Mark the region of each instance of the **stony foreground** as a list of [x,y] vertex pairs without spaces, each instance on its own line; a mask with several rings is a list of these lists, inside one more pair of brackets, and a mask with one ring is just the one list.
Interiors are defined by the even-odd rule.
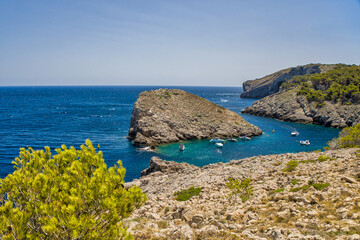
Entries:
[[[143,172],[143,176],[138,180],[126,184],[127,187],[135,184],[141,187],[147,194],[149,200],[143,207],[135,211],[131,218],[127,220],[126,224],[136,239],[360,239],[360,158],[359,149],[347,149],[322,152],[303,153],[260,156],[232,161],[228,163],[213,164],[200,168],[184,163],[167,162],[155,157],[152,159],[150,169]],[[229,177],[240,179],[248,178],[252,180],[253,191],[254,195],[244,203],[238,198],[229,199],[230,189],[225,185]],[[193,187],[202,187],[200,194],[186,201],[180,202],[176,200],[173,194],[178,191]],[[287,163],[294,158],[300,163],[293,172],[284,172]],[[320,191],[313,187],[317,184],[325,187],[327,183],[331,184]]]

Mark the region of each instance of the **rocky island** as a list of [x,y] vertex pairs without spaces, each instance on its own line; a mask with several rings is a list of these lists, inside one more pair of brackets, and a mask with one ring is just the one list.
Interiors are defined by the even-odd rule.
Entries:
[[256,115],[269,117],[287,121],[320,124],[326,126],[341,128],[353,125],[360,122],[360,67],[355,65],[351,66],[339,65],[337,67],[324,73],[300,76],[296,76],[281,85],[279,92],[278,92],[254,102],[252,106],[245,108],[242,112]]
[[246,81],[243,84],[243,92],[241,95],[242,98],[262,98],[278,92],[280,89],[281,84],[285,82],[295,76],[310,74],[323,73],[335,68],[338,64],[310,64],[306,65],[293,67],[285,69],[279,71],[258,79]]
[[259,128],[249,123],[236,113],[226,109],[200,97],[182,90],[174,89],[158,89],[158,90],[142,92],[135,103],[133,108],[128,138],[133,142],[135,146],[155,146],[168,143],[176,142],[180,140],[197,139],[216,137],[238,137],[243,135],[250,136],[260,135],[262,132]]
[[[144,171],[141,178],[126,184],[126,188],[137,184],[147,194],[148,200],[143,207],[135,211],[125,224],[136,239],[255,239],[259,240],[274,239],[360,239],[360,156],[359,149],[349,149],[331,150],[323,152],[297,153],[291,153],[276,155],[259,156],[223,163],[212,164],[201,168],[185,163],[168,162],[153,156],[149,169]],[[248,180],[248,186],[237,193],[229,187],[229,179]],[[191,189],[195,194],[182,198],[178,197],[180,193]],[[242,195],[248,193],[249,199],[243,199]]]

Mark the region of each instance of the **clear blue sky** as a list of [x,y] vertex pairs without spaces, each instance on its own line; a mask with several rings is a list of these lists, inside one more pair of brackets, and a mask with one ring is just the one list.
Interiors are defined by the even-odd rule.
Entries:
[[0,0],[0,86],[17,85],[189,85],[240,86],[244,80],[258,78],[284,68],[310,63],[335,63],[360,64],[360,0],[354,0],[213,0],[80,0],[76,1],[70,0],[53,1],[45,0]]

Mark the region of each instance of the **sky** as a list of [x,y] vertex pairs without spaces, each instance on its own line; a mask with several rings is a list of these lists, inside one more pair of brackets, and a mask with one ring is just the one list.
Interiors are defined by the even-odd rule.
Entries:
[[0,86],[80,85],[169,85],[180,86],[241,86],[244,81],[259,78],[285,68],[312,63],[333,63],[360,64],[360,0],[222,0],[76,0],[51,1],[47,0],[0,0]]

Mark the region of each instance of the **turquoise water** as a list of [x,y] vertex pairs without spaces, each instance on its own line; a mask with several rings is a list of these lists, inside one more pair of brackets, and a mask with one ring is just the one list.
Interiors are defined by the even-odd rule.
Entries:
[[[323,148],[329,140],[338,135],[339,130],[330,128],[324,132],[323,126],[313,125],[309,125],[290,123],[269,119],[264,120],[263,118],[249,115],[242,115],[246,120],[260,127],[263,131],[263,135],[254,137],[249,141],[238,139],[238,142],[232,142],[226,141],[222,149],[217,148],[214,144],[209,142],[209,140],[197,140],[185,142],[185,151],[178,151],[179,144],[171,144],[160,147],[158,153],[168,160],[172,160],[180,162],[184,161],[198,166],[202,166],[210,163],[225,162],[235,159],[239,159],[259,155],[276,154],[290,152],[297,152],[318,150]],[[300,145],[299,140],[305,140],[310,139],[311,145],[309,146]],[[290,136],[290,132],[294,130],[298,131],[299,135],[295,137]],[[274,128],[274,133],[271,132]]]
[[[310,151],[324,147],[328,141],[337,135],[339,130],[320,126],[281,122],[272,119],[246,115],[242,115],[245,119],[261,128],[264,132],[263,136],[254,137],[250,142],[226,143],[222,149],[218,149],[206,140],[185,142],[186,148],[184,152],[178,152],[178,144],[172,144],[160,147],[158,152],[151,152],[141,151],[134,147],[126,138],[130,122],[133,105],[140,92],[160,88],[156,86],[105,86],[101,87],[0,87],[0,148],[0,177],[2,178],[14,170],[11,163],[18,154],[21,147],[32,147],[39,150],[48,145],[51,149],[59,148],[63,144],[78,148],[88,137],[96,147],[99,143],[106,162],[110,167],[120,159],[127,171],[125,180],[129,181],[140,176],[141,171],[149,166],[149,162],[152,156],[158,156],[167,160],[184,161],[200,166],[212,163],[229,161],[235,159],[263,154],[269,154],[289,152]],[[242,109],[252,104],[254,99],[240,99],[241,88],[231,87],[170,87],[183,89],[200,96],[231,110],[240,113]],[[311,146],[300,146],[297,141],[301,139],[310,139]],[[290,132],[296,129],[300,133],[298,137],[290,137]],[[275,129],[275,134],[271,133],[271,129]]]
[[[253,138],[249,141],[238,139],[238,142],[225,142],[223,148],[219,149],[207,140],[195,140],[184,142],[186,149],[183,151],[178,151],[179,145],[178,143],[161,146],[158,152],[164,159],[180,162],[184,161],[199,166],[207,165],[211,163],[224,162],[259,155],[278,154],[282,153],[293,152],[312,151],[322,149],[326,146],[328,141],[338,136],[340,129],[331,128],[327,128],[317,125],[285,122],[273,119],[245,114],[240,113],[244,108],[251,105],[256,100],[252,99],[243,99],[239,98],[238,92],[231,92],[219,92],[210,96],[204,96],[219,105],[238,113],[246,120],[263,130],[263,134]],[[299,140],[310,140],[311,145],[308,146],[300,145]],[[300,134],[295,137],[290,136],[292,131],[296,131]],[[271,132],[274,128],[274,133]]]

